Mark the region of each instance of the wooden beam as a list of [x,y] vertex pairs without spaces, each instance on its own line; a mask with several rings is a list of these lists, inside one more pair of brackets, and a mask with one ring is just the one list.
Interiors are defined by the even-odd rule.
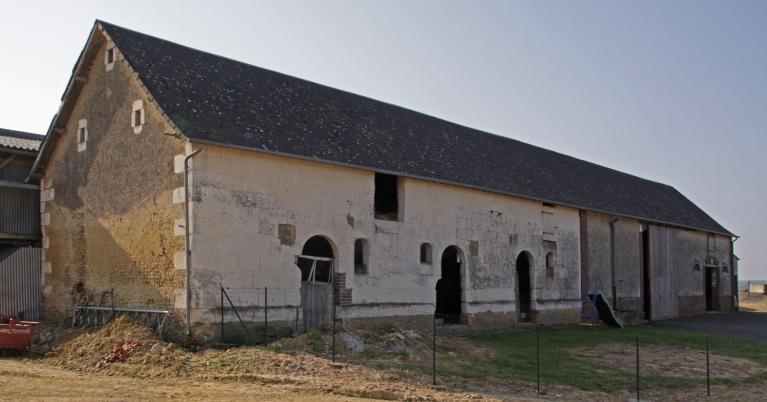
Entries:
[[2,180],[0,180],[0,188],[14,188],[32,190],[39,190],[39,186],[40,185],[19,183]]

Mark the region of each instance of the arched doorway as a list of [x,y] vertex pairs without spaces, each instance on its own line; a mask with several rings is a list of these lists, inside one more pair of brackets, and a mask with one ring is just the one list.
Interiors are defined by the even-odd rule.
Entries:
[[334,268],[334,255],[333,248],[328,239],[323,236],[312,236],[303,246],[301,254],[296,257],[297,265],[301,272],[301,301],[303,314],[304,330],[308,330],[321,323],[332,320]]
[[461,319],[461,301],[462,297],[461,274],[461,266],[463,259],[461,251],[455,246],[450,246],[443,251],[441,261],[441,278],[437,281],[436,290],[436,306],[435,317],[444,319],[444,323],[459,323]]
[[531,275],[532,259],[528,252],[523,252],[518,255],[516,262],[517,280],[518,310],[519,316],[519,321],[531,321]]

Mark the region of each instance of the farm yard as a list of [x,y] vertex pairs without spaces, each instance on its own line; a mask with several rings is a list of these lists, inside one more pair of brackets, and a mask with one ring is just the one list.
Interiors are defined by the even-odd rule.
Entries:
[[[6,357],[0,360],[0,384],[5,392],[0,398],[12,400],[27,399],[101,400],[118,399],[244,399],[309,401],[334,400],[627,400],[635,394],[635,338],[640,338],[641,399],[653,400],[699,400],[706,396],[705,334],[656,327],[649,325],[618,330],[597,326],[559,327],[540,329],[541,394],[536,393],[536,332],[527,328],[503,333],[472,333],[437,337],[437,386],[431,385],[431,334],[391,327],[338,331],[336,364],[331,361],[331,333],[321,326],[300,336],[277,341],[268,346],[190,349],[158,339],[151,331],[123,317],[100,329],[88,330],[41,328],[41,334],[60,333],[58,337],[37,342],[29,355]],[[710,336],[712,394],[716,399],[759,400],[758,390],[767,384],[767,342]]]
[[767,313],[767,294],[749,294],[748,292],[741,290],[739,294],[740,311],[747,311],[760,312]]

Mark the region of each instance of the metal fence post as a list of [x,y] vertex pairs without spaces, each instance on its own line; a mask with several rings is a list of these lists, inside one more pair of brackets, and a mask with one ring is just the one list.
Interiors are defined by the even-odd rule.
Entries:
[[709,337],[710,336],[706,335],[706,378],[707,392],[707,396],[710,397],[711,396],[710,381],[710,369],[709,348]]
[[640,400],[640,371],[639,350],[639,338],[640,337],[636,336],[636,401],[639,402]]
[[220,322],[221,328],[220,327],[221,334],[221,341],[223,344],[224,340],[224,290],[222,286],[220,289],[221,309],[221,324]]
[[432,370],[433,381],[433,385],[436,385],[436,330],[437,326],[436,321],[437,323],[436,312],[433,317],[433,340],[432,345],[433,349]]
[[541,393],[540,380],[540,326],[536,325],[536,370],[537,390],[538,395]]
[[265,287],[264,290],[264,343],[266,346],[269,342],[268,333],[268,287]]
[[336,306],[335,293],[333,298],[332,321],[332,362],[335,363],[336,353]]

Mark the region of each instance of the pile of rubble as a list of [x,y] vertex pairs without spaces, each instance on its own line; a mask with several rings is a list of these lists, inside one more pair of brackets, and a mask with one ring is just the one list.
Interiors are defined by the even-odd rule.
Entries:
[[121,316],[102,328],[89,332],[84,332],[70,340],[62,343],[46,354],[46,363],[79,371],[101,371],[109,374],[118,373],[130,375],[154,377],[168,375],[177,375],[187,371],[188,354],[173,344],[163,342],[148,328],[132,321],[128,317]]

